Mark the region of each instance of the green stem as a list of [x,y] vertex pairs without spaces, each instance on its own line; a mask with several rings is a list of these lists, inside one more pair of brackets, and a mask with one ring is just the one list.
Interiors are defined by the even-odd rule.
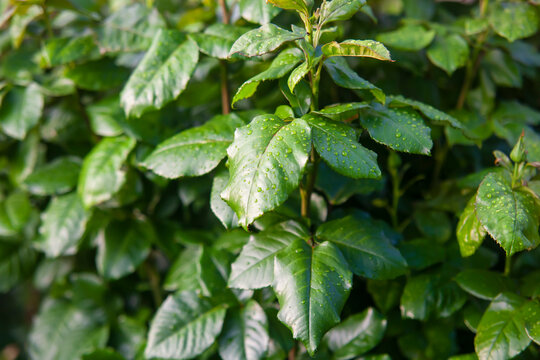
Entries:
[[510,275],[511,269],[511,256],[507,255],[505,259],[504,275],[508,277]]
[[399,225],[398,212],[399,200],[401,195],[399,174],[395,173],[396,172],[391,172],[392,182],[392,205],[390,209],[390,213],[393,229],[397,229]]
[[519,179],[518,176],[518,163],[514,163],[514,168],[512,177],[511,182],[511,187],[514,188],[515,188]]

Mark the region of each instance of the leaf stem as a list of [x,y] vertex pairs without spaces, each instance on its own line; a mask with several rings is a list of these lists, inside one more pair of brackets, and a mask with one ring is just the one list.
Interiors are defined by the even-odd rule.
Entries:
[[309,218],[310,214],[311,195],[313,191],[315,186],[318,169],[319,156],[312,146],[310,160],[311,165],[307,176],[306,183],[305,187],[300,189],[301,199],[301,213],[302,217]]
[[508,277],[510,275],[511,269],[511,263],[512,257],[508,255],[507,255],[505,259],[504,275]]
[[230,22],[230,14],[229,14],[225,0],[218,0],[222,15],[222,22],[225,24],[229,24]]
[[[224,60],[220,60],[220,69],[221,91],[222,114],[228,114],[231,112],[230,101],[229,85],[228,80],[228,75],[227,62]],[[230,22],[230,17],[225,0],[219,0],[219,5],[221,10],[222,16],[222,23],[228,25]]]

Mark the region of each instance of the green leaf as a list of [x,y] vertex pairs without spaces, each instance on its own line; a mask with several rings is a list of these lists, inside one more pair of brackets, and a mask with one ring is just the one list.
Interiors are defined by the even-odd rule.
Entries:
[[445,36],[438,36],[426,52],[429,59],[433,64],[442,69],[450,76],[457,69],[466,65],[469,57],[469,48],[467,42],[460,36],[456,34]]
[[464,129],[464,126],[456,118],[433,107],[424,103],[414,100],[406,98],[400,95],[395,96],[387,96],[388,102],[388,106],[393,107],[409,106],[423,114],[427,118],[436,124],[441,123],[445,125],[449,125],[457,129]]
[[159,30],[166,27],[165,21],[156,8],[149,8],[141,3],[135,3],[118,10],[103,21],[102,25],[98,29],[98,42],[101,49],[107,53],[117,53],[146,51],[150,46],[155,38]]
[[135,140],[121,135],[120,137],[106,138],[100,141],[84,159],[78,183],[78,193],[82,200],[85,207],[90,207],[99,204],[108,200],[120,190],[126,179],[126,171],[122,169],[129,154],[136,144]]
[[204,33],[196,33],[190,34],[190,37],[196,41],[200,51],[210,56],[221,59],[227,59],[229,56],[229,51],[236,40],[250,28],[239,27],[227,24],[215,23],[205,29]]
[[213,170],[226,155],[227,148],[233,140],[234,131],[238,127],[244,125],[244,121],[234,113],[227,115],[219,115],[213,118],[201,126],[188,129],[162,142],[144,161],[142,165],[161,176],[168,178],[175,178],[187,176],[201,176]]
[[48,257],[56,257],[67,254],[73,254],[81,238],[85,231],[90,214],[84,207],[79,197],[76,193],[70,193],[52,199],[42,216],[42,224],[39,230],[40,236],[37,240],[36,247],[45,252]]
[[267,0],[268,3],[276,6],[283,9],[290,10],[295,10],[307,16],[309,11],[308,10],[308,6],[305,1],[306,0]]
[[349,126],[341,122],[336,122],[311,115],[303,117],[312,128],[312,133],[313,143],[316,150],[326,163],[335,171],[341,174],[355,179],[366,178],[372,178],[377,179],[381,177],[381,173],[377,163],[377,154],[365,148],[358,143],[356,131]]
[[367,282],[367,291],[371,296],[374,302],[377,306],[383,313],[387,313],[393,308],[399,304],[400,299],[403,289],[404,284],[401,279],[391,280],[373,280],[369,279]]
[[396,30],[380,34],[377,36],[377,40],[385,44],[396,49],[406,51],[420,51],[429,45],[434,39],[436,32],[433,30],[426,30],[422,25],[406,25]]
[[310,63],[304,62],[292,71],[288,79],[287,84],[290,91],[293,92],[296,86],[312,69],[318,65],[321,60],[321,56],[317,58]]
[[147,111],[160,109],[165,105],[177,98],[185,88],[198,61],[199,53],[197,45],[193,40],[176,31],[160,30],[151,45],[144,57],[130,77],[121,94],[121,103],[127,116],[139,117]]
[[384,231],[383,227],[379,223],[369,219],[356,219],[349,216],[344,218],[327,222],[320,226],[317,230],[316,237],[324,241],[330,241],[338,246],[348,263],[351,271],[360,276],[376,279],[388,279],[396,277],[405,273],[407,264],[397,249],[392,246]]
[[281,78],[279,82],[279,87],[282,93],[289,103],[293,110],[296,115],[300,117],[306,114],[310,110],[312,98],[312,93],[311,89],[309,85],[306,81],[301,80],[294,89],[294,93],[291,92],[288,86],[288,82],[285,78]]
[[110,329],[105,325],[106,317],[104,309],[77,306],[64,300],[47,299],[43,304],[33,324],[29,339],[29,349],[30,358],[36,360],[71,360],[80,358],[83,354],[105,346]]
[[37,195],[50,195],[66,193],[76,186],[81,165],[80,159],[72,156],[68,156],[64,157],[59,157],[47,164],[36,169],[25,179],[23,183],[30,193]]
[[311,355],[315,353],[324,334],[329,329],[340,321],[340,314],[352,286],[352,275],[341,252],[331,243],[325,242],[312,249],[305,240],[298,239],[291,243],[287,248],[276,257],[274,268],[274,278],[273,287],[281,307],[277,317],[291,329],[294,338],[302,341]]
[[378,101],[384,104],[385,102],[385,96],[383,92],[374,85],[360,77],[359,75],[350,68],[345,59],[333,57],[324,62],[325,67],[332,79],[337,85],[347,89],[360,90],[369,90]]
[[210,199],[210,204],[212,212],[213,212],[223,225],[228,230],[238,226],[238,218],[230,206],[221,198],[220,194],[225,188],[229,180],[229,172],[227,168],[221,167],[216,173],[213,180]]
[[222,292],[226,285],[226,281],[223,276],[218,270],[216,263],[218,263],[215,254],[212,253],[210,249],[202,245],[188,246],[174,262],[169,270],[163,286],[167,291],[178,291],[195,290],[206,296],[210,296],[218,292]]
[[521,309],[521,316],[523,316],[525,323],[525,329],[529,338],[538,344],[540,344],[540,304],[538,300],[531,300],[524,305]]
[[350,19],[353,16],[366,4],[366,0],[333,0],[324,2],[323,3],[320,9],[320,17],[319,22],[321,26],[327,23],[338,21],[342,21]]
[[384,46],[382,43],[372,40],[345,40],[344,42],[338,43],[334,41],[326,44],[322,46],[322,52],[326,57],[341,56],[366,57],[374,58],[374,59],[386,61],[393,61],[388,50]]
[[239,5],[240,15],[245,19],[253,23],[257,23],[262,25],[267,24],[280,12],[280,9],[272,5],[265,0],[240,0]]
[[433,145],[430,134],[431,132],[430,128],[426,126],[416,112],[408,109],[392,109],[384,108],[379,106],[360,118],[361,125],[366,128],[373,139],[378,142],[386,145],[395,150],[400,151],[418,154],[429,155]]
[[229,56],[238,53],[243,56],[249,57],[258,56],[271,52],[278,48],[285,43],[299,39],[303,37],[303,34],[295,33],[285,30],[270,23],[264,25],[259,28],[249,31],[236,40],[230,51]]
[[129,78],[129,69],[122,66],[118,66],[112,59],[108,58],[87,62],[68,69],[65,73],[66,78],[72,80],[79,88],[92,91],[102,91],[116,88],[124,84],[124,82]]
[[475,206],[476,202],[476,196],[473,196],[469,201],[460,216],[456,230],[456,234],[462,257],[472,256],[481,245],[487,233],[483,226],[478,219]]
[[7,135],[13,138],[21,140],[25,138],[28,131],[38,123],[43,111],[44,99],[37,84],[32,83],[24,88],[20,87],[15,87],[10,90],[4,98],[0,110],[0,129]]
[[476,352],[480,360],[495,359],[509,359],[517,355],[527,347],[531,341],[525,330],[525,323],[520,310],[525,301],[520,296],[510,293],[502,293],[493,300],[482,317],[478,327],[476,336],[474,342]]
[[98,271],[105,279],[118,279],[133,272],[144,260],[147,256],[150,250],[150,246],[156,236],[152,227],[149,222],[138,220],[133,220],[129,221],[122,221],[112,222],[108,224],[99,240],[96,261]]
[[387,322],[383,316],[373,308],[368,308],[362,312],[349,317],[332,329],[325,335],[323,340],[328,346],[333,353],[333,359],[339,360],[352,358],[364,354],[376,346],[383,338]]
[[106,349],[99,349],[87,354],[83,355],[82,360],[124,360],[125,358],[121,355],[113,350],[105,348]]
[[194,292],[180,292],[168,297],[160,307],[151,323],[145,354],[147,358],[191,358],[201,354],[212,345],[222,328],[226,311],[223,305],[213,306],[205,299],[200,297]]
[[489,73],[494,82],[499,86],[520,88],[523,82],[520,70],[517,63],[507,54],[498,49],[493,49],[484,56],[482,65]]
[[278,79],[284,76],[291,71],[302,58],[302,54],[298,48],[291,48],[283,51],[278,54],[269,67],[264,71],[246,81],[242,85],[237,91],[232,100],[232,106],[239,101],[251,97],[256,91],[260,83],[263,81]]
[[331,105],[317,111],[313,111],[313,113],[323,116],[335,121],[344,121],[356,118],[359,114],[360,109],[370,108],[369,104],[364,102],[355,102],[351,103],[348,103]]
[[118,95],[105,98],[95,103],[86,106],[86,110],[90,121],[90,125],[93,132],[100,136],[109,137],[121,135],[124,131],[125,115],[121,107]]
[[99,57],[99,50],[93,36],[91,35],[87,35],[83,36],[55,38],[48,40],[43,48],[41,56],[43,60],[49,67],[61,65],[76,61],[92,59]]
[[283,223],[279,223],[258,234],[252,235],[249,241],[243,248],[240,254],[231,267],[231,272],[228,285],[231,287],[245,289],[255,289],[265,287],[271,285],[274,278],[274,260],[277,254],[290,245],[293,241],[300,239],[309,239],[309,232],[305,227],[291,220]]
[[530,193],[519,188],[512,189],[510,182],[509,175],[500,173],[490,173],[485,177],[480,186],[476,198],[476,210],[478,219],[487,231],[499,244],[506,252],[508,256],[520,251],[533,248],[540,245],[538,206]]
[[32,206],[28,197],[24,192],[13,192],[0,202],[0,236],[5,236],[7,237],[16,235],[24,229],[30,218],[32,211]]
[[526,3],[505,2],[503,3],[496,3],[489,17],[490,24],[495,32],[509,41],[512,42],[518,39],[529,37],[538,31],[539,21],[539,17],[536,7]]
[[25,277],[29,275],[34,269],[34,265],[37,259],[36,252],[27,244],[14,243],[7,241],[0,241],[0,294],[8,292],[15,286],[22,283]]
[[458,274],[455,279],[458,285],[464,290],[474,296],[484,300],[493,300],[499,294],[503,292],[513,290],[512,281],[507,277],[499,273],[480,269],[466,269]]
[[283,203],[291,192],[296,189],[302,177],[308,158],[311,140],[310,128],[304,120],[300,119],[287,123],[273,115],[262,115],[257,117],[249,124],[236,130],[234,141],[228,149],[230,177],[229,182],[221,196],[232,207],[239,219],[239,223],[245,228],[265,212],[272,210]]
[[420,270],[441,262],[445,259],[445,248],[432,240],[425,239],[419,238],[421,239],[415,239],[402,242],[398,245],[398,249],[406,260],[409,267],[411,268]]
[[258,360],[263,359],[267,350],[269,342],[268,323],[266,315],[263,309],[256,301],[250,300],[246,305],[239,309],[234,309],[228,313],[219,340],[219,354],[223,360]]

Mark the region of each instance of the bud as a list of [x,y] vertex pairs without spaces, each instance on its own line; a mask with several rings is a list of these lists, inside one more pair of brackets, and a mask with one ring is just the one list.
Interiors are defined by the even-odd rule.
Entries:
[[515,162],[518,163],[527,161],[526,160],[526,153],[525,146],[523,140],[524,136],[524,132],[523,131],[516,144],[510,154],[510,158]]

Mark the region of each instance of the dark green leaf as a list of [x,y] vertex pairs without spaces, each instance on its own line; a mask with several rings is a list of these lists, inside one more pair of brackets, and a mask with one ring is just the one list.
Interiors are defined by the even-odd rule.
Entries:
[[475,206],[476,202],[476,196],[473,196],[468,202],[459,219],[456,231],[456,234],[461,254],[464,257],[473,255],[482,243],[486,235],[486,231],[478,219]]
[[510,293],[502,293],[493,300],[480,321],[474,343],[477,354],[480,360],[495,359],[508,359],[514,357],[526,348],[531,341],[525,330],[525,322],[520,310],[525,301],[517,295]]
[[369,108],[369,104],[362,102],[358,102],[354,103],[338,104],[329,106],[317,111],[312,112],[326,117],[335,121],[344,121],[348,120],[352,118],[358,117],[359,110],[362,109]]
[[403,242],[398,245],[399,250],[406,260],[409,267],[420,270],[426,268],[443,261],[445,257],[445,249],[443,247],[432,240],[424,239],[415,239]]
[[476,210],[478,219],[487,231],[499,244],[506,252],[508,256],[520,251],[536,247],[540,244],[538,206],[530,193],[518,188],[512,189],[508,174],[490,173],[485,177],[478,190],[476,198]]
[[199,52],[197,45],[194,41],[175,31],[169,31],[163,30],[158,33],[144,57],[130,77],[121,94],[121,102],[127,116],[139,117],[147,111],[160,109],[165,105],[178,97],[185,88],[198,61]]
[[201,354],[212,345],[222,328],[226,311],[223,305],[213,307],[208,301],[200,297],[194,292],[180,292],[168,297],[159,308],[151,324],[145,356],[149,358],[191,358]]
[[78,88],[94,91],[103,91],[119,87],[129,78],[129,69],[116,65],[112,59],[105,58],[100,60],[87,62],[68,69],[65,73],[66,78],[72,80]]
[[292,122],[287,123],[273,115],[262,115],[257,117],[249,124],[236,131],[234,141],[228,149],[230,177],[229,182],[222,194],[222,198],[230,205],[238,216],[240,225],[246,227],[264,213],[272,210],[283,203],[291,192],[297,187],[302,177],[308,158],[311,137],[309,125],[303,119],[297,119]]
[[530,339],[540,345],[540,304],[538,300],[531,300],[524,305],[521,309],[521,316],[523,316],[525,323],[525,329]]
[[225,320],[222,333],[219,339],[219,354],[223,360],[256,360],[263,359],[268,347],[269,340],[268,329],[268,322],[265,312],[257,302],[250,300],[245,306],[240,309],[235,309],[229,312]]
[[327,330],[340,321],[340,313],[350,292],[352,278],[352,274],[346,266],[346,262],[338,248],[329,242],[325,242],[312,249],[305,240],[297,239],[276,257],[273,286],[280,304],[279,319],[291,329],[294,338],[302,341],[310,354],[314,354],[318,347],[321,339]]
[[124,360],[124,357],[118,353],[111,349],[99,349],[90,353],[83,355],[82,360]]
[[24,181],[23,183],[30,193],[38,195],[48,195],[61,194],[69,191],[77,184],[81,163],[80,159],[75,157],[68,156],[66,157],[60,157],[48,164],[38,168],[31,173]]
[[52,199],[42,216],[42,224],[40,228],[40,236],[35,245],[41,250],[45,252],[48,257],[57,257],[61,255],[70,254],[74,253],[85,230],[90,214],[84,207],[79,197],[75,192]]
[[198,33],[190,34],[190,37],[195,40],[201,52],[213,57],[221,59],[227,59],[229,56],[229,52],[236,39],[246,32],[250,28],[239,27],[227,24],[215,23],[205,29],[204,33]]
[[404,109],[391,109],[380,107],[361,117],[361,123],[368,131],[371,137],[376,141],[386,145],[395,150],[400,151],[418,154],[429,155],[433,146],[430,128],[425,125],[423,121],[415,111]]
[[0,294],[7,292],[14,286],[21,283],[26,276],[34,269],[34,264],[37,258],[36,253],[29,244],[21,244],[5,241],[0,241]]
[[294,33],[283,29],[275,25],[268,23],[257,29],[252,30],[246,33],[236,40],[230,51],[229,56],[238,53],[241,55],[249,57],[258,56],[271,52],[278,48],[284,43],[296,40],[302,37],[303,34]]
[[42,113],[44,103],[44,99],[37,84],[33,83],[24,88],[20,87],[15,87],[10,90],[5,97],[0,108],[0,129],[9,136],[20,140],[24,139],[29,130],[34,127],[38,123]]
[[150,250],[150,245],[156,236],[152,227],[147,221],[133,220],[132,221],[116,222],[112,222],[108,224],[102,236],[99,240],[96,261],[98,271],[104,277],[108,279],[117,279],[131,273],[144,261]]
[[333,353],[333,359],[339,360],[342,359],[349,359],[361,355],[374,347],[382,340],[386,327],[386,321],[382,315],[372,308],[369,308],[361,313],[356,314],[349,317],[328,332],[323,339]]
[[246,289],[255,289],[265,287],[271,285],[274,277],[274,260],[277,254],[287,247],[294,241],[298,239],[307,239],[309,235],[308,231],[301,225],[293,221],[280,223],[275,225],[262,232],[252,236],[249,241],[243,248],[236,261],[232,264],[229,282],[230,287]]
[[467,42],[460,36],[456,34],[446,36],[438,36],[433,44],[429,48],[427,51],[427,56],[433,64],[447,72],[448,75],[452,75],[453,72],[466,64],[469,56],[469,48]]
[[512,42],[518,39],[528,37],[536,33],[538,29],[539,19],[538,13],[534,6],[526,3],[504,2],[502,3],[497,3],[494,7],[494,11],[492,11],[489,18],[491,25],[496,33]]
[[62,65],[73,61],[86,60],[99,57],[99,50],[93,36],[91,35],[85,35],[87,36],[54,38],[46,42],[41,55],[43,60],[49,67],[52,66]]
[[377,163],[377,154],[365,148],[358,143],[356,133],[353,128],[342,123],[324,119],[323,117],[307,116],[304,118],[312,128],[313,143],[318,153],[333,170],[341,174],[355,179],[364,178],[381,178],[381,173]]
[[214,169],[226,155],[226,152],[233,139],[234,132],[237,127],[244,125],[244,121],[234,113],[227,115],[218,115],[203,125],[186,130],[162,142],[144,161],[142,165],[161,176],[168,178],[176,178],[186,176],[199,176],[207,173]]
[[369,219],[356,219],[350,216],[341,219],[328,222],[318,228],[316,235],[319,239],[330,241],[337,245],[342,252],[348,263],[351,270],[357,275],[375,279],[387,279],[396,277],[405,273],[407,264],[397,249],[392,246],[383,229],[377,222]]
[[513,286],[511,280],[499,273],[486,270],[474,269],[466,269],[458,274],[455,280],[462,289],[476,297],[486,300],[492,300],[499,294],[506,291],[512,290]]
[[377,40],[389,46],[397,49],[407,51],[419,51],[429,45],[433,40],[436,34],[434,30],[426,30],[423,26],[417,25],[407,25],[390,32],[380,34],[377,36]]
[[320,18],[319,23],[323,25],[330,22],[347,20],[353,16],[366,4],[365,0],[334,0],[330,1],[323,2],[323,3],[320,9]]
[[210,202],[212,211],[221,222],[226,229],[231,229],[238,226],[238,218],[230,206],[221,198],[220,194],[225,188],[229,180],[229,171],[224,166],[218,170],[214,176],[211,193]]
[[113,195],[117,193],[125,182],[126,178],[125,170],[123,170],[124,163],[136,143],[134,139],[122,136],[119,137],[102,139],[84,159],[78,185],[78,192],[82,200],[85,207],[90,207],[111,199]]
[[0,202],[0,236],[7,236],[5,237],[13,236],[22,231],[29,220],[32,212],[32,206],[28,197],[24,192],[14,192]]
[[463,125],[457,119],[452,116],[448,114],[438,110],[431,106],[415,100],[405,98],[400,95],[395,96],[388,96],[388,105],[391,107],[410,106],[421,113],[427,118],[436,124],[441,123],[452,126],[457,129],[464,129]]

